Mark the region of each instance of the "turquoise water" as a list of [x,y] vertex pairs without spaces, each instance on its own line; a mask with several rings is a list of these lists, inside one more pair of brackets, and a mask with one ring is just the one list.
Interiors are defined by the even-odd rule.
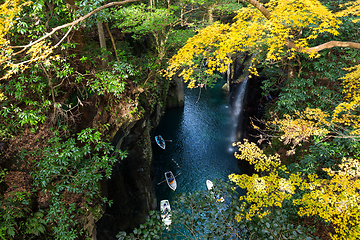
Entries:
[[[240,174],[242,173],[238,166],[232,147],[234,126],[229,97],[221,88],[224,82],[220,82],[214,88],[200,91],[197,89],[193,90],[185,89],[185,104],[184,108],[169,109],[165,113],[159,125],[155,130],[154,135],[162,135],[166,142],[166,149],[164,150],[157,146],[154,141],[153,147],[154,153],[155,188],[158,203],[163,199],[168,199],[171,201],[175,194],[181,192],[189,193],[199,190],[206,190],[206,180],[222,179],[228,181],[228,174],[235,173]],[[175,192],[170,189],[164,181],[164,172],[171,170],[176,177],[178,187]]]

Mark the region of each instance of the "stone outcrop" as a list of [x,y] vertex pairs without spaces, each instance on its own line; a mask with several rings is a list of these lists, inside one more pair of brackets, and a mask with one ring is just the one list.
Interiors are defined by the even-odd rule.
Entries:
[[173,80],[173,81],[170,82],[170,86],[168,95],[167,104],[167,108],[179,107],[183,107],[184,105],[184,83],[182,79],[182,78],[175,76]]

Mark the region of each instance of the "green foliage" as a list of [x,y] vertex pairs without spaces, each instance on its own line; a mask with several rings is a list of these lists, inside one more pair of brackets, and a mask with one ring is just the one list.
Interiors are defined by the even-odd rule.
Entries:
[[118,240],[123,240],[127,239],[132,240],[140,239],[147,240],[156,239],[160,239],[163,231],[165,231],[165,227],[162,222],[161,216],[159,211],[150,211],[148,220],[143,224],[142,225],[141,223],[139,228],[135,228],[132,233],[128,234],[127,233],[123,231],[119,232],[116,236]]
[[[86,205],[91,209],[95,203],[100,194],[99,181],[105,178],[110,178],[113,164],[120,159],[126,158],[126,153],[119,150],[114,151],[113,147],[110,143],[102,142],[100,133],[90,128],[82,130],[76,138],[70,138],[65,141],[58,137],[55,137],[50,140],[50,146],[38,152],[42,157],[35,162],[35,168],[31,175],[34,181],[34,185],[41,187],[43,191],[51,194],[51,201],[50,208],[47,214],[48,221],[53,224],[55,239],[75,239],[79,236],[78,227],[79,221],[77,215],[85,212],[76,204],[78,203],[65,201],[67,195],[78,195],[83,196],[86,200]],[[117,158],[115,153],[120,154]]]
[[140,4],[138,5],[133,5],[129,7],[125,8],[121,8],[120,10],[114,12],[114,16],[117,21],[115,24],[115,26],[122,29],[122,31],[133,34],[132,37],[137,40],[139,40],[147,35],[151,36],[153,41],[153,46],[157,55],[159,64],[165,56],[169,47],[168,39],[171,34],[174,27],[178,22],[172,10],[165,8],[160,8],[152,9],[144,4]]
[[181,30],[182,29],[178,29],[176,30],[172,30],[171,34],[169,34],[168,43],[169,47],[169,51],[174,52],[176,52],[179,48],[183,47],[187,40],[195,35],[195,31],[191,29],[187,29]]
[[[44,35],[48,30],[63,24],[67,23],[73,19],[73,14],[69,9],[64,1],[56,0],[49,4],[43,0],[38,0],[33,2],[30,6],[24,8],[20,15],[17,19],[17,23],[14,27],[13,32],[15,32],[33,39],[36,39]],[[18,38],[18,35],[15,35],[15,40],[20,39],[16,42],[24,38]]]
[[126,80],[131,76],[135,76],[136,73],[133,66],[131,64],[123,62],[116,62],[111,65],[111,70],[107,71],[102,71],[96,74],[94,79],[88,83],[90,89],[100,95],[106,94],[110,94],[115,97],[120,99],[122,94],[125,89]]
[[0,209],[0,238],[5,240],[6,239],[13,239],[17,236],[26,236],[26,239],[35,239],[46,231],[46,221],[45,223],[43,212],[40,210],[34,213],[31,209],[31,204],[30,193],[21,191],[13,191],[10,195],[5,198],[2,196],[0,196],[0,205],[2,206]]
[[160,34],[163,32],[165,32],[167,27],[174,24],[176,20],[173,12],[168,9],[162,8],[154,9],[152,10],[144,4],[137,5],[132,5],[126,8],[122,8],[114,13],[114,15],[118,22],[115,26],[122,28],[124,32],[133,33],[132,37],[135,39],[139,39],[143,36],[149,34]]
[[[238,193],[231,188],[233,184],[226,183],[216,179],[214,183],[213,193],[206,191],[199,191],[187,194],[183,193],[176,195],[174,200],[170,203],[172,208],[171,217],[172,223],[167,230],[162,222],[158,211],[152,212],[148,221],[133,231],[133,233],[128,234],[121,232],[117,235],[118,239],[185,239],[234,239],[239,238],[241,230],[239,227],[240,224],[233,218],[238,210],[236,205]],[[225,202],[221,202],[217,201],[215,195],[219,194],[225,198]]]
[[310,229],[299,224],[297,224],[297,219],[294,219],[294,214],[291,210],[291,208],[284,208],[280,209],[276,208],[267,217],[261,218],[255,218],[250,221],[244,220],[240,226],[241,229],[243,229],[242,235],[242,239],[280,239],[301,239],[305,240],[318,239],[317,237],[313,238],[308,233]]

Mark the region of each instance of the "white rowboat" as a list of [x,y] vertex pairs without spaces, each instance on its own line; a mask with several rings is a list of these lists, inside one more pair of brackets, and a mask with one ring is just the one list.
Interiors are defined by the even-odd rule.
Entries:
[[160,205],[161,216],[162,220],[167,227],[171,224],[171,209],[170,204],[168,200],[161,200]]
[[172,189],[174,191],[175,191],[177,187],[177,183],[175,178],[172,172],[170,171],[166,172],[165,173],[165,178],[167,183],[171,190]]
[[[211,190],[213,187],[213,182],[209,180],[206,180],[206,183],[207,189],[213,193],[213,191]],[[215,197],[217,201],[222,202],[224,202],[224,198],[222,197],[221,197],[218,193]]]

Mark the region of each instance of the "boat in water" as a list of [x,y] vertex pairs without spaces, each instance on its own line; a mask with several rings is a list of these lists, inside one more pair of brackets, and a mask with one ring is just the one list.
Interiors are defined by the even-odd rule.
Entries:
[[162,136],[160,135],[156,136],[155,135],[155,140],[157,144],[160,148],[165,149],[166,145],[165,146],[165,142]]
[[171,171],[167,171],[166,173],[165,171],[165,178],[168,185],[170,189],[174,190],[175,191],[177,187],[177,183],[175,177]]
[[[214,186],[212,181],[208,180],[206,180],[206,185],[208,190],[211,191],[214,195],[214,192],[212,190],[213,186]],[[218,193],[217,195],[215,195],[216,200],[219,202],[224,202],[224,198],[219,195]]]
[[166,226],[167,230],[168,228],[168,226],[171,225],[171,209],[169,201],[165,199],[160,201],[160,206],[161,216],[162,220]]

